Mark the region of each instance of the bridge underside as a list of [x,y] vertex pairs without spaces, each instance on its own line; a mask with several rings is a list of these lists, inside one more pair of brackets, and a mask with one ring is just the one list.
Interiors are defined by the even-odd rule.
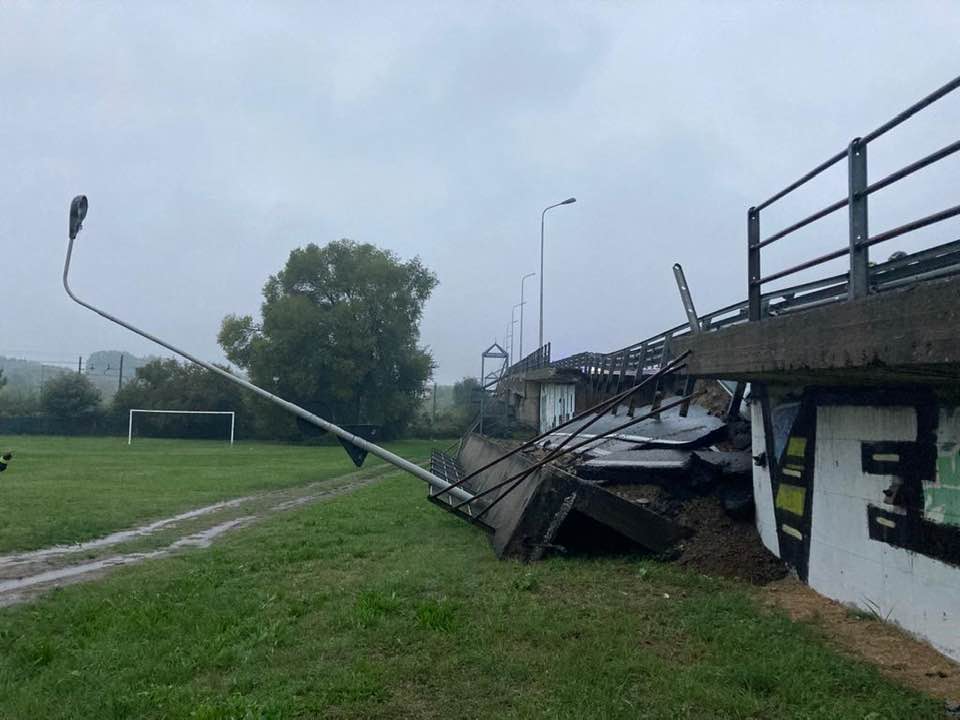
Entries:
[[692,351],[688,364],[688,373],[700,377],[760,381],[780,381],[788,378],[791,383],[810,384],[959,384],[960,378],[960,276],[949,279],[920,283],[908,288],[774,318],[675,339],[675,352]]

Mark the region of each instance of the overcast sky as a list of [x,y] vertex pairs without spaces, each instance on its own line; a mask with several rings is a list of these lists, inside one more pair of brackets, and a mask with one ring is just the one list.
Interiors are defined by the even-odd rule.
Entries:
[[[0,3],[0,354],[52,360],[109,348],[145,354],[158,349],[71,303],[60,286],[68,205],[73,194],[87,193],[91,207],[75,258],[74,287],[80,295],[210,359],[223,359],[215,336],[225,313],[257,313],[264,282],[297,246],[348,237],[420,258],[440,276],[422,325],[422,340],[434,353],[440,383],[479,372],[480,353],[494,338],[502,342],[524,273],[538,271],[540,210],[573,194],[578,202],[547,213],[544,332],[556,358],[582,350],[611,350],[684,320],[670,267],[682,262],[701,313],[745,298],[747,209],[960,72],[960,4],[955,2],[743,3],[390,2]],[[958,138],[960,97],[948,97],[869,149],[871,180]],[[956,203],[960,162],[957,157],[871,198],[871,230],[876,231]],[[763,260],[771,270],[845,244],[845,215],[780,244]],[[845,175],[837,171],[763,216],[764,231],[772,231],[846,193]],[[538,277],[528,281],[523,349],[536,346]],[[955,222],[915,240],[920,243],[960,238]],[[908,243],[876,250],[883,257]]]

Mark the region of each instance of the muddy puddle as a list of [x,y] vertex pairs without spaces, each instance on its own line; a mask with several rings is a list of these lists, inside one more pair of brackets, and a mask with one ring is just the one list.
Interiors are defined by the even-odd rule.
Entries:
[[48,590],[101,577],[112,569],[164,557],[193,548],[207,547],[225,534],[275,514],[292,510],[347,493],[374,482],[391,470],[390,465],[377,467],[300,487],[235,498],[194,509],[81,543],[56,546],[0,556],[0,607],[27,601]]

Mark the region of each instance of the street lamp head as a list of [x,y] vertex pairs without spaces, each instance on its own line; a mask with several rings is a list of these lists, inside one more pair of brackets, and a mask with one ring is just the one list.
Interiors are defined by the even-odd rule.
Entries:
[[88,207],[88,202],[86,196],[80,194],[72,200],[70,209],[69,228],[69,239],[74,240],[82,227],[82,223],[86,215]]
[[572,204],[576,202],[576,198],[575,197],[570,197],[559,204],[564,205]]

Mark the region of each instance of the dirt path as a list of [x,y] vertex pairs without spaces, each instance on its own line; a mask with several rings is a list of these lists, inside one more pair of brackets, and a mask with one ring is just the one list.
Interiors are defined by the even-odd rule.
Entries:
[[787,578],[763,587],[760,591],[766,602],[786,610],[792,619],[812,623],[821,630],[826,640],[841,652],[867,661],[876,666],[883,675],[899,683],[952,703],[960,702],[960,666],[943,656],[928,644],[914,638],[895,625],[851,611],[845,606],[820,595],[794,578]]
[[208,505],[82,543],[58,546],[0,556],[0,607],[28,601],[51,589],[101,577],[114,568],[167,556],[189,548],[207,547],[226,533],[251,524],[271,515],[332,498],[371,484],[393,469],[389,464],[376,467],[304,486],[241,497]]

